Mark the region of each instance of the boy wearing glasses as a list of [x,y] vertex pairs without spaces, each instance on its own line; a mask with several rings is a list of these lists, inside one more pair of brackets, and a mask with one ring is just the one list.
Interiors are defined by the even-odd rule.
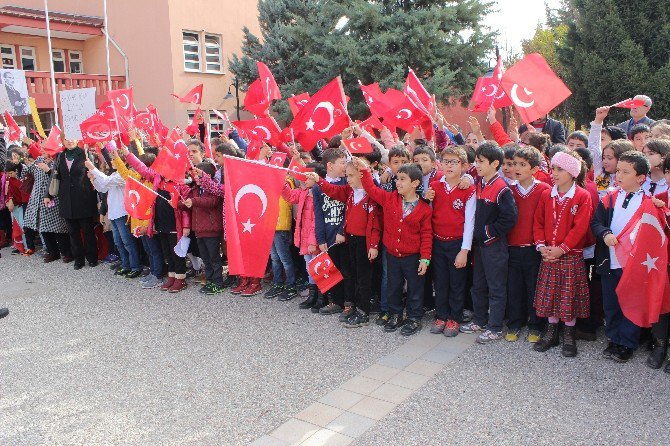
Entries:
[[433,245],[432,258],[434,270],[442,272],[433,276],[435,296],[436,319],[430,331],[435,334],[442,333],[449,338],[457,335],[462,321],[467,275],[466,265],[468,253],[471,248],[473,235],[476,203],[475,189],[473,185],[465,189],[458,188],[464,168],[467,164],[467,155],[464,149],[457,147],[447,148],[441,153],[441,164],[443,175],[440,179],[432,181],[424,197],[432,202]]

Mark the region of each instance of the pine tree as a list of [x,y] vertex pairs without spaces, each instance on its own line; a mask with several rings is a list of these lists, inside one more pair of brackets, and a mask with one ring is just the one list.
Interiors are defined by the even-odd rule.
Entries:
[[[266,63],[274,73],[283,95],[297,94],[307,91],[313,93],[335,76],[342,75],[346,93],[352,98],[348,109],[354,118],[368,115],[357,81],[365,83],[379,82],[382,87],[402,88],[409,67],[413,68],[437,99],[444,102],[463,96],[469,97],[477,78],[486,70],[485,57],[492,52],[494,35],[479,25],[483,17],[490,9],[490,3],[484,0],[464,0],[457,2],[447,2],[435,0],[385,0],[373,2],[365,0],[266,0],[258,2],[263,41],[246,30],[242,57],[234,57],[230,62],[230,70],[246,85],[257,77],[254,61],[260,60]],[[290,119],[285,100],[273,107],[283,119]]]

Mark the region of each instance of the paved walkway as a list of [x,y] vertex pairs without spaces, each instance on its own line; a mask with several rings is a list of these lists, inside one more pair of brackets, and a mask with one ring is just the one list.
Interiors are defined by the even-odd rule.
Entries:
[[74,272],[69,264],[42,264],[39,258],[13,258],[5,248],[0,264],[0,305],[9,305],[11,314],[0,322],[0,445],[362,445],[494,444],[498,445],[613,444],[657,445],[670,443],[670,375],[644,367],[644,354],[638,354],[630,364],[619,365],[600,357],[603,341],[581,345],[578,358],[563,359],[558,351],[538,354],[523,342],[476,346],[471,335],[448,339],[424,331],[408,340],[397,334],[384,334],[376,325],[347,331],[334,319],[297,309],[297,301],[285,303],[229,296],[205,297],[192,290],[176,295],[140,290],[137,282],[113,277],[106,266]]

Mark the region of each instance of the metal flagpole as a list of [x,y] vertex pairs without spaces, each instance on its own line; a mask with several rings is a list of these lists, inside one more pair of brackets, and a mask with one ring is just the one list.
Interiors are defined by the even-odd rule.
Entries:
[[58,118],[57,89],[57,85],[55,79],[55,75],[53,61],[52,43],[51,39],[50,24],[48,4],[48,0],[44,0],[45,9],[46,27],[47,32],[48,46],[50,62],[50,69],[51,83],[52,95],[54,107],[54,120],[57,125],[58,123]]
[[104,26],[105,32],[106,52],[107,73],[108,85],[108,90],[112,90],[111,75],[110,57],[109,44],[109,29],[108,25],[107,4],[107,0],[103,0],[104,16]]

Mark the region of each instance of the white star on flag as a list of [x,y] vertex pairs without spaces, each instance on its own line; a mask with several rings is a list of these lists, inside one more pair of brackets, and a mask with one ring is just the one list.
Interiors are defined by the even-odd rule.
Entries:
[[178,153],[177,152],[174,156],[175,159],[179,159],[180,158],[180,154]]
[[653,258],[647,252],[646,257],[647,255],[647,260],[641,263],[646,266],[648,270],[648,273],[650,273],[652,269],[658,269],[656,266],[656,261],[657,261],[659,257]]
[[306,123],[306,129],[308,130],[312,130],[313,132],[314,128],[315,122],[310,118]]
[[247,221],[242,223],[242,224],[244,228],[242,233],[247,232],[251,233],[252,232],[252,228],[256,225],[252,223],[251,222],[249,218]]

